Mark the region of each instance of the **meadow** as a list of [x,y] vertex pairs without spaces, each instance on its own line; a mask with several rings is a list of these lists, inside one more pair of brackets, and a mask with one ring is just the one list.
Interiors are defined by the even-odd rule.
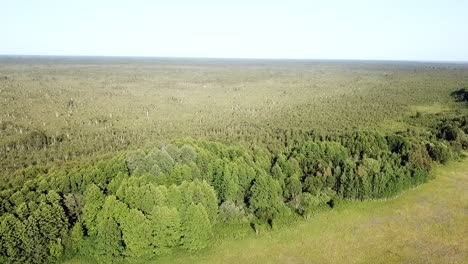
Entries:
[[468,64],[449,63],[363,61],[233,60],[153,58],[32,57],[0,57],[0,234],[0,262],[13,263],[239,263],[377,263],[462,263],[466,261],[466,152],[468,148]]

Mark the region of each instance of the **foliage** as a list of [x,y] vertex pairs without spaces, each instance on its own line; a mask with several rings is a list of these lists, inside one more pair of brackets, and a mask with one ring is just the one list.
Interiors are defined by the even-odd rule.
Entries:
[[207,247],[211,242],[212,236],[213,236],[211,224],[208,218],[208,216],[204,207],[202,204],[197,204],[191,203],[188,207],[185,213],[182,224],[183,235],[181,240],[183,248],[193,251],[194,250],[198,250]]
[[[170,254],[174,249],[197,250],[210,246],[214,235],[213,227],[218,223],[250,221],[255,230],[267,229],[275,224],[275,219],[296,213],[307,218],[322,210],[333,207],[336,201],[342,199],[370,199],[391,197],[401,191],[429,180],[429,171],[434,162],[444,163],[457,156],[467,121],[462,117],[435,117],[441,121],[430,123],[433,134],[400,133],[387,135],[376,132],[354,132],[326,138],[314,137],[304,141],[298,141],[288,150],[276,154],[257,148],[252,150],[204,139],[180,138],[169,144],[160,145],[148,151],[134,150],[107,160],[102,160],[89,167],[45,171],[32,168],[23,172],[24,185],[12,185],[8,181],[2,186],[13,186],[2,190],[2,213],[0,225],[3,232],[0,245],[2,261],[13,263],[18,262],[41,263],[60,259],[67,248],[75,254],[92,254],[99,262],[132,261],[148,259],[155,255]],[[455,136],[447,128],[460,133]]]
[[253,184],[250,190],[249,201],[249,207],[254,213],[257,217],[263,220],[268,221],[272,221],[279,213],[281,209],[282,204],[281,195],[281,191],[280,187],[276,181],[272,178],[264,174],[259,174],[255,179]]

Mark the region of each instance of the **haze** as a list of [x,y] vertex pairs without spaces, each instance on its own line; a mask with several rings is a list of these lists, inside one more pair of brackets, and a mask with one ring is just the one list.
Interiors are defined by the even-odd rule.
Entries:
[[31,1],[20,0],[16,1],[3,1],[0,19],[0,55],[70,55],[190,57],[328,59],[468,61],[468,1],[234,1],[123,1]]

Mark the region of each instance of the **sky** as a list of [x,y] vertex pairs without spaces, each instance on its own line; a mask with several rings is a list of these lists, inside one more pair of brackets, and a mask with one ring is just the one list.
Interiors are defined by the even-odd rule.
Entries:
[[441,61],[468,61],[468,0],[355,0],[343,1],[335,0],[307,1],[285,0],[251,1],[195,0],[190,1],[170,0],[161,1],[155,0],[79,0],[0,0],[0,55],[65,55],[120,56],[193,57],[226,58],[266,58],[321,59],[398,60]]

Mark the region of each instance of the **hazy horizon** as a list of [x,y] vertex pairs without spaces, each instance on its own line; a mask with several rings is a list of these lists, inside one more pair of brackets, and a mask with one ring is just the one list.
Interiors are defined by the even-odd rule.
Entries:
[[53,58],[62,59],[129,59],[133,60],[137,59],[146,60],[191,60],[236,61],[293,61],[302,62],[300,61],[309,62],[382,62],[423,63],[436,63],[459,64],[468,64],[468,60],[464,61],[450,60],[418,60],[406,59],[408,60],[400,59],[340,59],[338,58],[334,59],[296,58],[261,58],[223,57],[188,57],[166,56],[140,56],[118,55],[60,55],[52,54],[48,55],[32,54],[0,54],[0,58],[4,58],[13,59],[22,58],[26,59],[30,58],[45,59]]

